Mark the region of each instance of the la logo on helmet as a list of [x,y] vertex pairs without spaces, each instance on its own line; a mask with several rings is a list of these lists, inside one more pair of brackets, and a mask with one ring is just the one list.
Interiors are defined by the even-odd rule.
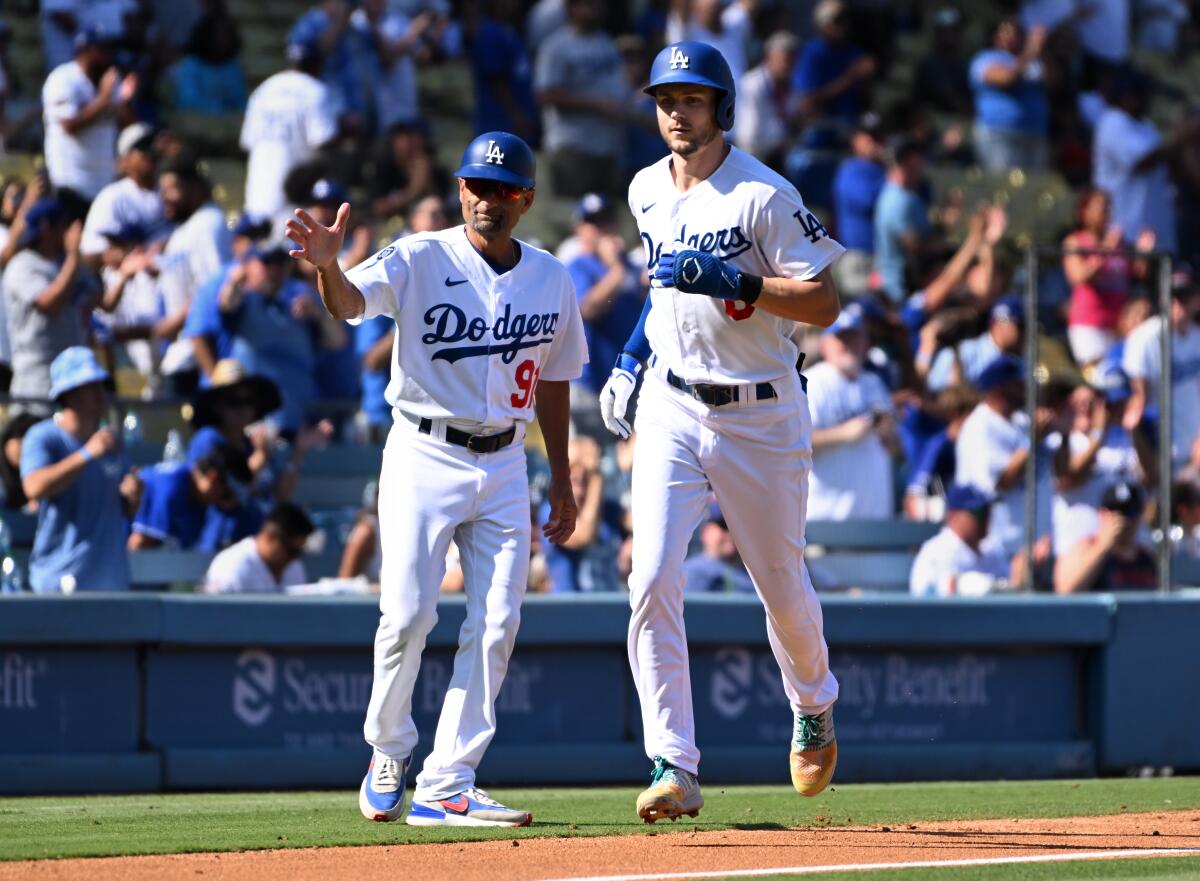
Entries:
[[670,59],[670,68],[673,70],[681,68],[685,69],[689,69],[689,57],[683,54],[681,48],[677,46],[672,48]]
[[501,165],[503,164],[504,154],[494,140],[489,140],[488,149],[486,155],[486,162]]

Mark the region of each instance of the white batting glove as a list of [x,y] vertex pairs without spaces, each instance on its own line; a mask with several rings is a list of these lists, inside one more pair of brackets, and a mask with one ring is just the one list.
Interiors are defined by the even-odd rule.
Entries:
[[637,376],[642,366],[632,357],[622,353],[600,393],[600,405],[602,420],[609,431],[622,439],[628,439],[632,433],[632,427],[626,418],[626,414],[630,399],[636,386]]

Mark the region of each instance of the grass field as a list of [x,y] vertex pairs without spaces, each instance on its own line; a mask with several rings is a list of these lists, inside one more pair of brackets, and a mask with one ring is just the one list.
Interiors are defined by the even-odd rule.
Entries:
[[[633,814],[633,788],[596,788],[497,790],[496,796],[534,812],[535,826],[514,830],[420,829],[398,824],[372,824],[359,818],[354,791],[21,798],[0,799],[0,860],[113,855],[246,850],[287,847],[453,842],[501,838],[666,834],[697,829],[783,829],[806,826],[895,824],[958,819],[1061,817],[1200,808],[1200,778],[1189,778],[836,786],[816,800],[801,800],[787,787],[706,786],[706,807],[698,820],[644,827]],[[1200,878],[1200,859],[1182,858],[1147,860],[944,869],[895,870],[885,874],[888,881],[935,877],[939,879],[1092,878]],[[869,877],[842,872],[828,878]]]

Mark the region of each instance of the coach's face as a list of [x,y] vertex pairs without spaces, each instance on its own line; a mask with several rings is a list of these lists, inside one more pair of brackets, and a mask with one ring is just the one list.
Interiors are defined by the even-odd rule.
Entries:
[[510,235],[521,217],[533,205],[535,191],[496,181],[474,178],[467,179],[459,178],[459,193],[464,221],[472,230],[487,239]]
[[716,123],[716,90],[703,86],[676,83],[660,86],[654,90],[660,134],[671,152],[681,156],[690,156],[717,138],[721,131]]

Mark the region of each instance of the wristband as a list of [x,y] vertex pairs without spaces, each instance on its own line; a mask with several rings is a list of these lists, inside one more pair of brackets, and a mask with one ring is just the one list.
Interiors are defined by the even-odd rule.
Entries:
[[85,445],[80,447],[78,452],[84,457],[85,464],[93,461],[95,457]]
[[744,272],[739,273],[738,299],[747,304],[753,304],[758,298],[762,290],[764,282],[764,278]]
[[618,369],[624,370],[636,377],[640,374],[644,367],[642,361],[635,355],[623,350],[618,357],[615,367]]

